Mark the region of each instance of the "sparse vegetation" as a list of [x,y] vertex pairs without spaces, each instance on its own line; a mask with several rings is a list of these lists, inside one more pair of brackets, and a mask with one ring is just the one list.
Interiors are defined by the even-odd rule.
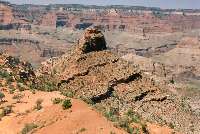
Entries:
[[142,122],[140,118],[136,113],[131,110],[128,110],[127,114],[126,112],[121,118],[120,115],[118,113],[117,109],[113,108],[110,108],[110,110],[104,113],[105,117],[107,118],[113,122],[115,122],[117,127],[121,127],[122,128],[126,131],[131,134],[138,134],[140,133],[140,129],[139,128],[134,128],[130,125],[133,123],[134,123],[138,124],[141,128],[141,129],[143,132],[144,133],[148,133],[148,131],[146,129],[146,124]]
[[22,129],[21,134],[27,134],[33,130],[34,129],[38,127],[39,126],[33,123],[29,123],[31,124],[25,124],[24,128]]
[[7,58],[7,64],[12,68],[16,67],[20,62],[19,58],[14,57],[10,56],[8,57]]
[[[184,18],[184,14],[179,17],[180,10],[151,10],[151,8],[146,8],[139,11],[132,7],[129,13],[127,9],[121,12],[121,7],[117,8],[113,11],[110,7],[102,7],[102,11],[97,10],[99,14],[104,13],[103,9],[105,9],[113,15],[118,14],[116,18],[121,20],[128,19],[126,24],[119,25],[116,20],[112,20],[114,17],[103,18],[97,15],[97,19],[102,21],[102,25],[98,26],[109,37],[107,40],[109,44],[108,49],[120,54],[118,56],[107,51],[100,52],[98,48],[107,43],[101,37],[101,32],[97,31],[97,27],[93,29],[89,28],[82,38],[76,42],[75,52],[73,52],[74,47],[66,48],[62,50],[63,44],[70,44],[77,41],[73,38],[75,32],[79,37],[78,30],[70,30],[67,28],[58,28],[58,29],[40,26],[34,26],[33,30],[27,31],[29,35],[33,33],[38,34],[29,40],[22,38],[31,37],[23,35],[21,39],[20,31],[11,30],[7,32],[3,30],[5,34],[1,41],[19,45],[26,45],[25,49],[32,49],[36,50],[29,56],[34,56],[33,59],[26,57],[27,53],[23,54],[23,50],[19,52],[18,56],[35,63],[35,68],[42,61],[48,57],[52,57],[48,61],[44,62],[35,75],[26,63],[22,62],[17,58],[10,57],[1,59],[6,59],[6,64],[2,62],[0,74],[0,80],[2,80],[2,95],[0,94],[0,100],[4,99],[6,94],[6,100],[10,101],[9,96],[5,91],[9,91],[10,95],[14,93],[13,99],[16,99],[18,103],[21,102],[22,95],[15,93],[29,89],[34,93],[38,90],[51,92],[52,91],[59,90],[67,99],[56,98],[51,101],[62,109],[69,109],[67,112],[71,111],[72,103],[68,97],[73,98],[80,98],[87,103],[92,105],[100,111],[111,121],[118,127],[122,128],[131,134],[148,133],[146,124],[142,118],[164,125],[165,123],[172,128],[188,132],[192,120],[194,121],[191,131],[195,132],[199,130],[196,120],[200,112],[196,113],[196,100],[200,100],[197,94],[194,98],[191,92],[191,100],[183,91],[181,81],[187,82],[191,80],[195,79],[195,84],[199,82],[199,75],[198,66],[190,66],[193,62],[198,63],[198,55],[196,51],[198,41],[192,39],[184,43],[178,43],[182,38],[191,34],[194,36],[199,34],[199,30],[189,31],[196,26],[186,26],[181,23],[180,26],[177,22],[190,20],[194,18],[191,10],[191,17]],[[52,117],[45,119],[43,124],[43,117],[37,121],[41,121],[45,128],[47,124],[54,123],[62,118],[68,119],[66,114],[62,110],[56,109],[54,111],[56,118]],[[42,109],[43,100],[39,99],[33,104],[34,112],[26,110],[26,113],[31,112],[29,115],[42,113],[35,111]],[[189,47],[193,47],[193,42],[196,42],[192,49],[195,53],[187,51],[189,55],[185,57],[187,64],[182,61],[176,62],[179,57],[183,55],[189,42]],[[24,107],[25,110],[32,104],[31,99],[38,95],[44,95],[39,91],[36,95],[32,95],[28,92],[23,92],[24,94],[29,95],[27,103]],[[31,123],[26,125],[21,133],[29,133],[38,126]],[[6,107],[2,109],[2,116],[8,115],[13,110]],[[127,23],[134,18],[139,27],[132,27]],[[48,102],[52,95],[57,96],[57,93],[47,93],[44,97]],[[46,13],[44,18],[55,17],[54,13]],[[64,56],[55,58],[53,55],[59,55],[65,51],[68,53]],[[19,109],[19,104],[12,103],[15,109]],[[83,132],[87,129],[79,127],[78,132]],[[169,79],[172,74],[176,74],[176,79]],[[52,9],[57,9],[61,6],[52,5]],[[38,53],[42,48],[43,53],[38,58]],[[182,96],[187,96],[187,100],[180,100]],[[16,115],[25,115],[21,110]],[[79,10],[75,9],[75,16],[79,14]],[[99,131],[108,129],[102,126]],[[37,41],[36,46],[32,48],[33,43]],[[172,56],[173,60],[169,62],[166,58],[170,59]],[[180,87],[182,91],[176,90],[176,87]],[[38,6],[38,10],[46,8]],[[111,134],[115,134],[111,130],[107,130]],[[8,40],[7,37],[16,36]],[[5,101],[4,106],[10,103]],[[46,39],[41,40],[40,35]],[[66,10],[67,6],[60,9]],[[91,20],[95,17],[88,16]],[[71,37],[66,39],[66,34]],[[121,14],[127,15],[130,17],[125,17]],[[39,15],[35,17],[41,20]],[[61,12],[60,18],[64,17]],[[37,22],[37,20],[32,19],[31,21]],[[79,54],[78,48],[82,49]],[[122,6],[122,9],[129,8]],[[80,17],[74,19],[77,21]],[[168,19],[171,21],[168,25]],[[32,72],[35,77],[32,78]],[[126,112],[128,108],[132,109]],[[127,55],[126,52],[132,53]],[[55,104],[54,106],[49,109],[55,108]],[[77,104],[77,108],[81,105]],[[87,106],[81,108],[86,109]]]
[[62,102],[64,100],[60,98],[55,98],[51,101],[53,101],[53,104],[58,104]]
[[21,103],[21,99],[25,96],[24,95],[19,93],[15,95],[12,97],[12,98],[18,101],[17,102],[17,103]]
[[11,77],[9,73],[5,71],[2,71],[1,69],[0,74],[0,78],[10,79],[9,78]]
[[4,97],[5,99],[5,97],[4,93],[0,92],[0,102],[4,101],[3,100]]
[[22,83],[18,83],[17,86],[20,92],[21,91],[25,91],[26,89],[25,85]]
[[171,84],[175,84],[175,83],[174,79],[171,79],[170,82]]
[[67,99],[63,101],[62,106],[64,110],[71,108],[72,106],[71,100]]
[[105,117],[114,122],[115,122],[119,119],[118,118],[117,114],[118,112],[116,108],[111,108],[107,111],[106,111],[104,115],[105,115]]
[[13,81],[13,77],[12,74],[7,72],[8,71],[0,70],[0,78],[2,78],[6,80],[6,83],[10,85],[14,80]]
[[30,88],[33,89],[37,89],[38,90],[50,92],[58,90],[57,87],[57,86],[56,82],[52,81],[47,77],[49,76],[42,76],[37,78],[37,82],[36,83],[32,83],[32,85],[30,85]]
[[36,102],[36,104],[34,108],[34,109],[39,110],[43,109],[42,108],[42,104],[43,100],[42,99],[38,99]]
[[74,97],[74,92],[70,90],[65,91],[67,90],[63,91],[62,90],[61,94],[67,97],[72,98]]
[[10,88],[12,89],[9,89],[9,94],[14,94],[15,89],[14,88]]
[[86,128],[82,128],[76,133],[78,134],[86,131]]
[[141,120],[139,116],[130,109],[129,111],[128,109],[127,115],[131,122],[139,123]]
[[169,126],[170,128],[174,129],[175,127],[173,123],[170,123]]
[[2,117],[6,116],[11,113],[12,113],[12,105],[8,105],[10,106],[3,107],[0,115]]

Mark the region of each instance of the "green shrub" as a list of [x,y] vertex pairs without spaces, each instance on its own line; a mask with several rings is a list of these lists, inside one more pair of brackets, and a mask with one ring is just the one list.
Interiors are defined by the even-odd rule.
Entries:
[[19,94],[14,95],[12,98],[18,101],[16,102],[19,103],[20,103],[22,98],[25,96],[23,95],[19,93]]
[[6,79],[10,78],[10,74],[8,72],[4,71],[0,71],[0,77],[2,78],[6,78]]
[[66,100],[64,100],[62,104],[62,106],[64,110],[68,109],[72,107],[72,104],[70,100],[68,99]]
[[4,93],[0,92],[0,100],[2,103],[3,99],[4,97],[5,99],[5,97]]
[[34,129],[38,127],[36,124],[32,123],[28,124],[25,124],[24,128],[22,129],[21,134],[27,134],[33,130]]
[[2,78],[6,79],[7,84],[12,84],[10,83],[14,82],[14,80],[11,74],[10,74],[6,71],[2,71],[1,69],[0,74],[0,78]]
[[19,83],[24,83],[24,81],[20,78],[18,78],[17,81]]
[[45,84],[44,82],[44,87],[45,91],[50,92],[55,91],[55,89],[56,85],[54,83],[50,82],[46,82]]
[[149,133],[147,129],[147,125],[145,124],[140,124],[142,125],[142,129],[143,133],[147,133],[148,134]]
[[38,89],[38,86],[35,84],[30,84],[29,87],[32,91],[33,90]]
[[70,90],[65,91],[61,92],[61,94],[67,97],[72,98],[74,97],[74,92]]
[[175,127],[173,123],[170,123],[169,126],[170,128],[174,129]]
[[12,105],[10,105],[2,108],[2,112],[1,112],[0,116],[3,117],[11,113],[12,113]]
[[53,78],[49,78],[49,76],[40,76],[42,77],[38,77],[36,83],[34,83],[31,85],[30,86],[31,89],[37,89],[38,90],[50,92],[58,90],[57,89],[57,85],[55,81],[51,80]]
[[131,110],[128,110],[127,115],[131,122],[140,123],[141,120],[139,116]]
[[10,88],[12,89],[9,89],[9,94],[14,94],[15,89],[14,88]]
[[26,90],[26,86],[22,83],[18,83],[17,86],[20,92],[25,91]]
[[82,133],[86,131],[88,129],[84,128],[81,128],[78,132],[78,133]]
[[36,94],[36,90],[34,89],[29,90],[33,93],[31,94]]
[[60,98],[55,98],[51,101],[53,101],[53,104],[58,104],[62,102],[64,100]]
[[13,81],[14,83],[14,79],[11,77],[10,77],[6,79],[7,84],[9,84],[10,85]]
[[175,83],[174,79],[171,79],[170,82],[171,84],[175,84]]
[[105,117],[111,121],[116,122],[118,119],[118,115],[117,117],[118,111],[116,108],[112,108],[112,106],[109,111],[107,111],[104,113]]
[[36,107],[35,105],[34,109],[41,110],[42,109],[42,105],[41,105],[43,101],[42,99],[38,99],[36,102]]
[[14,57],[10,56],[6,58],[7,60],[6,64],[13,68],[15,68],[20,62],[19,58]]

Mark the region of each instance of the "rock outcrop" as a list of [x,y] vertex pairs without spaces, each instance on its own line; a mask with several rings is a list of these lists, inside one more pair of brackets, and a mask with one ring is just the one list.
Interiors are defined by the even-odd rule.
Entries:
[[[155,122],[161,124],[172,125],[178,131],[186,133],[191,132],[189,123],[195,126],[193,132],[200,132],[199,123],[197,120],[198,117],[189,109],[187,103],[183,108],[181,105],[181,99],[177,97],[165,89],[165,86],[159,85],[142,73],[137,66],[128,62],[123,60],[116,55],[104,49],[106,48],[104,40],[102,41],[103,48],[92,49],[87,39],[81,43],[84,48],[91,48],[89,49],[82,49],[80,43],[77,48],[81,48],[81,52],[76,50],[70,55],[65,55],[60,58],[52,59],[52,61],[49,65],[49,72],[52,72],[53,79],[57,79],[59,89],[67,94],[69,93],[76,98],[81,98],[91,103],[96,107],[105,110],[114,108],[118,112],[118,116],[121,116],[130,109],[135,111],[143,118],[149,121]],[[86,31],[86,37],[91,37],[96,34]],[[99,38],[94,38],[93,43],[99,42],[93,46],[97,45],[100,46]],[[97,35],[102,35],[99,31]],[[96,51],[101,50],[103,51]]]
[[87,29],[84,35],[78,42],[77,50],[76,51],[81,54],[95,51],[99,51],[107,49],[106,44],[106,42],[103,34],[97,29]]

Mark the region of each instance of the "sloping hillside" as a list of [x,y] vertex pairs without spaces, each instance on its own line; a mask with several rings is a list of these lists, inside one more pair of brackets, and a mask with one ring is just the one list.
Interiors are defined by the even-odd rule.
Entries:
[[[146,120],[163,125],[167,125],[182,133],[198,133],[200,130],[198,121],[199,117],[193,113],[188,104],[181,98],[173,94],[167,89],[165,87],[144,75],[135,65],[123,60],[105,49],[105,42],[98,42],[104,40],[104,36],[98,30],[88,29],[80,40],[76,48],[71,55],[65,55],[60,58],[51,60],[51,62],[47,63],[41,68],[40,72],[51,72],[52,78],[57,80],[58,87],[65,95],[84,100],[103,113],[111,120],[129,132],[133,122],[136,122],[143,126],[143,132],[146,132],[144,125],[147,124],[142,120]],[[131,120],[126,120],[129,116],[133,117]],[[102,43],[102,47],[98,46]]]

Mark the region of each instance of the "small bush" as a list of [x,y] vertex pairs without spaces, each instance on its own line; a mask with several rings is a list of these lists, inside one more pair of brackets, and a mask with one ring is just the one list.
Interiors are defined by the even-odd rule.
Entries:
[[36,90],[32,89],[29,90],[33,93],[31,94],[36,94]]
[[55,98],[51,101],[53,101],[53,104],[58,104],[62,102],[64,100],[60,98]]
[[88,129],[84,128],[82,128],[76,133],[81,133],[86,131]]
[[170,82],[171,84],[175,84],[175,83],[174,79],[171,79]]
[[61,94],[67,97],[72,98],[74,97],[74,92],[72,91],[65,91],[61,92]]
[[33,130],[34,129],[38,127],[36,124],[32,123],[28,124],[25,124],[24,128],[22,129],[21,134],[27,134]]
[[55,84],[51,82],[46,82],[44,85],[44,87],[45,91],[50,92],[55,91],[56,87],[57,88]]
[[11,77],[9,73],[5,71],[0,71],[0,78],[6,78],[7,79]]
[[68,109],[72,107],[72,104],[70,100],[68,99],[66,100],[64,100],[62,104],[62,106],[64,110]]
[[11,113],[12,113],[12,106],[10,105],[11,106],[7,106],[3,108],[2,107],[2,111],[0,115],[2,117],[3,117]]
[[170,123],[169,126],[170,128],[174,129],[175,127],[173,123]]
[[9,94],[14,94],[15,89],[14,88],[10,88],[12,89],[9,89]]
[[10,77],[6,79],[7,84],[11,85],[12,82],[14,82],[14,79],[11,77]]
[[148,134],[147,125],[146,124],[142,124],[142,130],[143,132]]
[[53,79],[48,77],[50,76],[44,76],[46,77],[42,76],[40,77],[38,77],[36,83],[32,83],[32,85],[30,85],[31,89],[37,89],[38,90],[50,92],[58,90],[57,87],[57,83],[54,81],[50,79]]
[[24,83],[18,83],[17,86],[20,92],[27,90],[26,89],[25,85],[22,84]]
[[106,111],[104,115],[105,115],[105,117],[111,121],[115,122],[116,121],[118,120],[118,115],[117,117],[118,111],[116,108],[112,108],[112,106],[109,111]]
[[7,60],[6,64],[13,68],[15,68],[20,62],[19,58],[14,57],[10,56],[5,59]]
[[19,94],[14,95],[12,98],[18,101],[16,102],[19,103],[20,103],[22,98],[25,96],[23,95],[19,93]]
[[38,99],[36,102],[36,107],[35,105],[34,109],[41,110],[42,109],[42,105],[41,105],[43,101],[42,99]]
[[130,122],[140,123],[141,120],[139,116],[131,110],[128,110],[127,114],[128,118],[132,121]]
[[5,99],[5,97],[4,93],[0,92],[0,100],[2,103],[3,99],[4,97]]
[[18,78],[17,81],[19,83],[24,83],[24,81],[20,78]]

